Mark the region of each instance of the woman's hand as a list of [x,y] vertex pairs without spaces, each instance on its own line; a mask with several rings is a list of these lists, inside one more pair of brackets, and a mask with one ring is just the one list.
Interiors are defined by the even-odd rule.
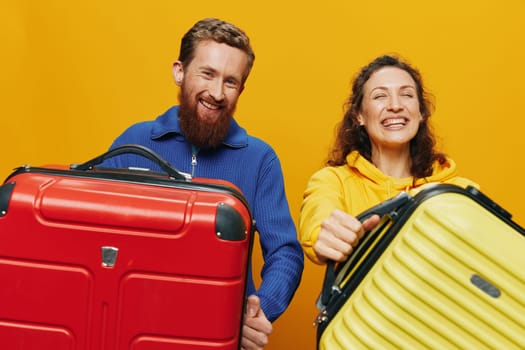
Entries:
[[325,262],[328,260],[339,262],[346,260],[358,244],[364,233],[374,228],[379,222],[381,218],[377,215],[373,215],[361,223],[358,219],[351,215],[339,210],[334,210],[330,216],[322,222],[320,232],[317,240],[313,248],[320,261]]

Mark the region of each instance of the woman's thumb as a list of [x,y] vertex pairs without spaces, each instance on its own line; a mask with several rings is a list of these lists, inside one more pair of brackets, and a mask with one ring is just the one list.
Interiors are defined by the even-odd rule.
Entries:
[[366,231],[372,230],[379,222],[381,218],[379,215],[375,214],[374,214],[363,222],[363,229]]

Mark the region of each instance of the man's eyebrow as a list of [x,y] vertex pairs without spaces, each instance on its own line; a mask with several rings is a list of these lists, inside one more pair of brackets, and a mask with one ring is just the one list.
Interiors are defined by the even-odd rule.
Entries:
[[211,71],[216,72],[216,71],[217,70],[212,67],[208,65],[205,65],[197,67],[201,70],[207,70]]

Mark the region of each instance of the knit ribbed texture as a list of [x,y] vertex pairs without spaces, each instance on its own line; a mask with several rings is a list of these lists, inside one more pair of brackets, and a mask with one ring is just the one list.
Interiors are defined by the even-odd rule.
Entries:
[[[227,180],[239,187],[248,201],[259,233],[264,262],[261,273],[262,283],[256,291],[251,273],[251,263],[249,269],[247,295],[256,294],[260,297],[262,308],[268,319],[273,322],[282,314],[290,302],[300,282],[304,264],[302,249],[297,239],[296,229],[291,216],[284,190],[284,182],[280,162],[274,150],[265,142],[248,134],[233,120],[223,145],[213,150],[201,149],[196,155],[196,164],[192,167],[192,147],[181,134],[178,122],[178,107],[174,106],[154,121],[143,122],[133,125],[115,140],[111,148],[124,144],[139,144],[150,148],[179,170],[200,177]],[[146,158],[134,155],[119,155],[104,162],[101,166],[112,167],[142,167],[161,171],[158,167]]]

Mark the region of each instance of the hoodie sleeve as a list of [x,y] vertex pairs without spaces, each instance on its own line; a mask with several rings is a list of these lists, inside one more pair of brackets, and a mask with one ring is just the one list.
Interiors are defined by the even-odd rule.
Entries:
[[332,167],[327,167],[318,171],[312,175],[304,191],[302,204],[300,209],[299,224],[299,234],[301,243],[307,257],[316,264],[322,264],[315,253],[313,247],[318,238],[322,222],[330,216],[333,210],[338,209],[343,211],[347,211],[349,203],[345,200],[343,181],[333,169]]

